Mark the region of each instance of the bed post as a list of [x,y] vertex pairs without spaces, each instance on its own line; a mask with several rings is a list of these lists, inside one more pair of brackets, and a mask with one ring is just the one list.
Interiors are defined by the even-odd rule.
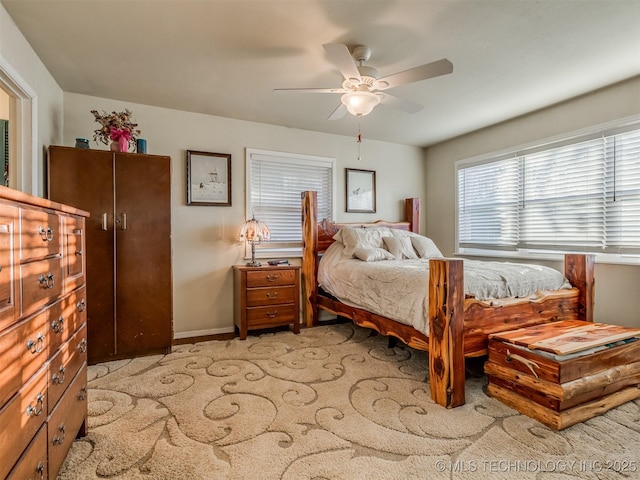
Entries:
[[595,279],[594,275],[595,261],[595,255],[591,254],[587,255],[583,254],[565,254],[565,265],[564,263],[565,276],[574,287],[578,288],[579,292],[578,320],[593,322],[594,318],[594,297]]
[[437,403],[448,408],[456,407],[465,404],[464,326],[464,300],[463,261],[459,259],[430,259],[429,264],[430,275],[429,288],[429,376],[431,397]]
[[405,198],[405,220],[411,223],[410,230],[415,233],[419,233],[420,227],[420,198]]
[[317,192],[313,191],[306,191],[301,193],[302,199],[302,234],[303,238],[302,247],[302,274],[303,316],[306,327],[311,327],[318,324],[318,311],[316,303],[317,285],[317,245],[318,241],[317,212]]

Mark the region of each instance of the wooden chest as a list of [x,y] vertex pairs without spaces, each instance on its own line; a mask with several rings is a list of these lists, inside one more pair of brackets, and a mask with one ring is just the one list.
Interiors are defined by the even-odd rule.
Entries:
[[489,382],[488,393],[494,398],[556,430],[562,429],[596,416],[626,402],[640,397],[640,329],[575,320],[551,323],[495,334],[489,336],[489,355],[485,367]]

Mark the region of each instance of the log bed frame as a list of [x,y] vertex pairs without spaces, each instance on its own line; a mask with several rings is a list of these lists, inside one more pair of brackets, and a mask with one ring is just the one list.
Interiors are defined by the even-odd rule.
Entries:
[[303,255],[302,260],[303,310],[306,327],[319,325],[319,309],[350,319],[356,324],[376,331],[385,336],[391,336],[414,348],[427,351],[429,356],[429,378],[431,397],[437,403],[450,409],[465,404],[465,358],[486,355],[488,334],[549,322],[564,320],[577,320],[593,321],[594,277],[594,255],[565,254],[565,275],[574,289],[538,292],[527,298],[480,301],[473,298],[465,298],[462,259],[430,259],[429,304],[429,336],[410,326],[364,310],[344,304],[319,289],[317,281],[318,264],[320,256],[334,241],[332,237],[341,227],[384,226],[419,233],[420,202],[418,198],[405,199],[405,222],[343,223],[317,222],[317,193],[313,191],[302,192]]

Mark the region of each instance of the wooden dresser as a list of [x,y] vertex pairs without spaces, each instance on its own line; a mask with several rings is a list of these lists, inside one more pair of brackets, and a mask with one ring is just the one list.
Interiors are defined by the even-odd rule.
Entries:
[[265,266],[255,267],[236,265],[234,269],[234,323],[241,339],[246,339],[248,330],[261,329],[284,325],[293,325],[293,331],[297,334],[300,330],[300,267],[288,265],[284,266]]
[[87,405],[87,363],[85,261],[85,219],[87,212],[0,186],[0,475],[0,479],[55,478],[75,437],[86,435]]

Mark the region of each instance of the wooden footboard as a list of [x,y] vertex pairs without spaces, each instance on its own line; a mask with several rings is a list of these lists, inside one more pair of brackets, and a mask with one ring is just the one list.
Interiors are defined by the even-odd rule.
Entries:
[[[540,292],[527,298],[498,300],[488,302],[465,298],[464,287],[463,260],[457,259],[430,259],[429,297],[429,334],[422,333],[412,327],[343,303],[318,291],[317,276],[319,256],[333,241],[331,237],[342,226],[358,226],[353,224],[334,224],[321,226],[317,218],[317,192],[302,192],[303,252],[302,273],[304,316],[306,327],[318,325],[318,308],[350,319],[357,324],[397,338],[411,347],[429,352],[430,392],[435,402],[450,409],[465,403],[465,371],[464,358],[485,355],[489,334],[555,321],[576,319],[593,321],[594,277],[594,255],[565,254],[565,275],[574,288],[566,290]],[[419,199],[406,199],[405,204],[406,222],[381,222],[367,225],[387,226],[419,232]]]

